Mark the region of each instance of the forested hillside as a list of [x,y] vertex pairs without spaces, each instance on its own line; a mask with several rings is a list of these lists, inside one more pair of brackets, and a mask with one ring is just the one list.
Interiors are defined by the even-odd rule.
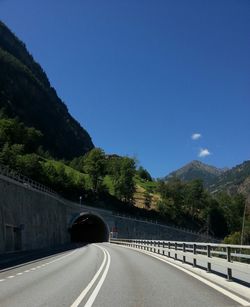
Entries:
[[29,53],[24,44],[0,21],[0,109],[4,109],[5,113],[12,118],[17,116],[26,126],[37,128],[43,135],[41,144],[45,150],[50,152],[54,157],[61,158],[71,159],[77,156],[83,155],[94,147],[89,135],[69,113],[67,107],[57,95],[55,89],[52,88],[46,75],[39,64],[35,62],[33,58]]

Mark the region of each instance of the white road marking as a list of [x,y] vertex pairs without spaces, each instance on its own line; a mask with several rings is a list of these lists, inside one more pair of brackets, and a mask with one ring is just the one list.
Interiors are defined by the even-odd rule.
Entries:
[[[79,296],[73,303],[70,307],[75,307],[79,306],[79,305],[87,294],[92,287],[95,282],[101,273],[105,265],[105,262],[106,264],[106,268],[103,274],[103,276],[106,271],[107,266],[109,266],[109,260],[107,263],[106,262],[107,257],[107,255],[109,256],[108,252],[103,248],[97,245],[94,245],[97,247],[102,250],[103,254],[104,254],[104,258],[102,263],[100,267],[92,279],[87,286],[81,293]],[[98,284],[97,287],[99,284],[98,282]]]
[[[108,259],[107,264],[102,276],[99,281],[97,285],[89,298],[86,304],[85,303],[85,307],[91,307],[93,304],[103,284],[105,280],[109,269],[110,263],[110,256],[109,252],[105,249],[106,252],[108,256]],[[97,244],[96,246],[98,246]]]
[[126,248],[135,250],[150,256],[168,264],[178,269],[195,278],[214,289],[228,297],[245,307],[249,307],[250,305],[249,301],[247,301],[238,296],[223,288],[194,273],[190,272],[190,271],[171,262],[161,258],[156,255],[153,255],[153,254],[146,251],[137,249],[135,248],[124,246],[118,245],[125,248]]
[[76,252],[78,251],[76,250],[75,250],[71,252],[70,253],[63,256],[52,261],[38,266],[24,271],[16,274],[15,276],[9,276],[5,279],[0,279],[0,282],[6,281],[6,279],[11,279],[17,276],[20,276],[24,274],[24,273],[28,273],[32,271],[34,271],[41,268],[45,267],[45,266],[57,261],[59,261],[75,253]]

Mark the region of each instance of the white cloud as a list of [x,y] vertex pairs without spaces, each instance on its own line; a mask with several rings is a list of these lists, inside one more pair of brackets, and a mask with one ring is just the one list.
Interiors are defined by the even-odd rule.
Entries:
[[197,140],[201,138],[203,136],[199,133],[194,133],[194,135],[193,133],[191,137],[192,139],[193,140]]
[[205,157],[211,155],[211,152],[206,148],[201,148],[199,153],[199,157]]

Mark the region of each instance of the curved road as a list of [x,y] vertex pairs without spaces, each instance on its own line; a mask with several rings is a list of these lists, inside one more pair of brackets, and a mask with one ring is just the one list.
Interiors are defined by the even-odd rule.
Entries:
[[161,261],[136,251],[107,243],[89,245],[32,262],[0,273],[0,307],[6,307],[34,307],[39,306],[60,307],[65,306],[69,307],[86,306],[119,307],[162,306],[166,307],[193,306],[202,307],[243,306],[179,270]]

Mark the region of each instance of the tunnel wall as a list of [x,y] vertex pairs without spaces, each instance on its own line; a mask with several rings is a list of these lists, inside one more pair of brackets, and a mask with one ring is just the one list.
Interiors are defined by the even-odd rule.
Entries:
[[71,239],[69,229],[74,219],[82,212],[87,212],[100,215],[107,224],[110,230],[118,230],[115,234],[118,238],[137,238],[160,239],[186,241],[204,241],[205,239],[195,234],[181,231],[177,229],[146,222],[131,219],[124,217],[114,215],[111,211],[84,206],[67,201],[62,198],[43,192],[34,189],[7,177],[0,175],[0,253],[10,252],[17,250],[27,250],[57,246],[63,244],[69,243]]

